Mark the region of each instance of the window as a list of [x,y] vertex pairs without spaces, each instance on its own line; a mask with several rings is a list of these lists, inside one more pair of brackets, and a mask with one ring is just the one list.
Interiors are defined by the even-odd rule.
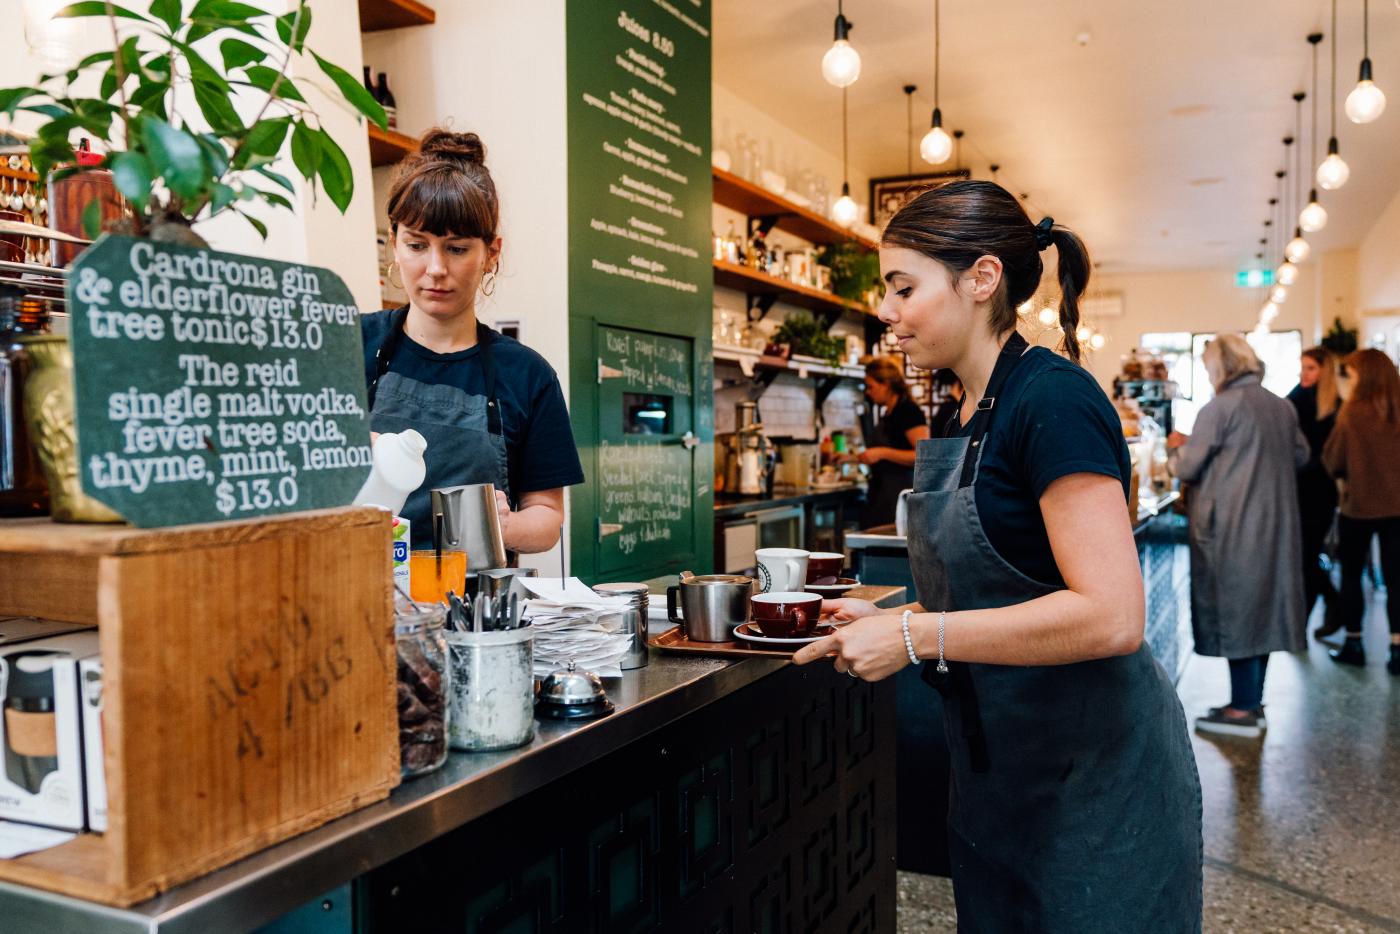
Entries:
[[[1214,389],[1204,367],[1202,356],[1206,344],[1215,337],[1215,333],[1155,332],[1142,334],[1140,345],[1143,349],[1160,355],[1167,364],[1169,378],[1178,384],[1178,393],[1172,408],[1172,416],[1176,430],[1189,434],[1200,409],[1215,396]],[[1256,334],[1252,332],[1244,335],[1266,367],[1263,385],[1277,395],[1284,396],[1297,384],[1300,373],[1300,358],[1303,347],[1301,330],[1289,330]]]

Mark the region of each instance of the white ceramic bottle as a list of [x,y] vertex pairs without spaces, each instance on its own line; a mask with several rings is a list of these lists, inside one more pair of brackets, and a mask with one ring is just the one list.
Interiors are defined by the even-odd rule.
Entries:
[[354,500],[354,505],[374,505],[385,509],[396,515],[400,514],[409,495],[423,483],[427,471],[423,456],[427,446],[426,440],[415,430],[409,429],[402,432],[380,434],[373,444],[371,473]]

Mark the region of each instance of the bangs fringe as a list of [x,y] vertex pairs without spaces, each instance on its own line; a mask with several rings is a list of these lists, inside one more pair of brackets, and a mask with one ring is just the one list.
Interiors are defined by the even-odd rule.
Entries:
[[399,183],[388,207],[388,215],[395,228],[402,226],[433,235],[484,239],[489,242],[495,238],[498,219],[494,207],[494,197],[461,171],[458,166],[438,162],[413,167]]

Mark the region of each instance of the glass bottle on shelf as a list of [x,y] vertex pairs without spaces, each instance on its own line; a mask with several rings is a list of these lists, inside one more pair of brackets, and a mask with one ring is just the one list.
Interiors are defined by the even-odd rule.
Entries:
[[738,264],[742,262],[741,249],[741,243],[732,219],[730,219],[724,239],[725,261],[732,264]]
[[31,368],[28,352],[16,339],[23,335],[48,333],[51,328],[47,301],[26,296],[18,286],[0,285],[0,516],[10,517],[42,515],[49,511],[49,495],[34,446],[29,437],[23,413],[23,387]]
[[370,65],[363,65],[363,84],[366,90],[374,99],[378,100],[376,89],[372,77]]
[[396,102],[393,94],[388,85],[386,72],[379,72],[375,92],[376,99],[385,110],[388,128],[393,129],[397,128]]
[[750,220],[752,231],[747,246],[747,258],[749,267],[756,270],[763,270],[768,254],[765,239],[760,222],[756,220]]

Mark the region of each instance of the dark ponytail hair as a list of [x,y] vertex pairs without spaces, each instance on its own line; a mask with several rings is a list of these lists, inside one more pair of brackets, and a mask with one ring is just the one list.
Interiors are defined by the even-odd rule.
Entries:
[[1058,276],[1062,294],[1059,311],[1065,354],[1078,364],[1081,354],[1076,332],[1080,321],[1079,301],[1088,284],[1091,266],[1087,248],[1076,234],[1048,218],[1034,225],[1017,199],[1002,187],[990,181],[958,180],[926,190],[902,207],[887,225],[881,239],[884,245],[914,250],[942,264],[955,278],[985,255],[997,256],[1003,267],[1002,284],[992,302],[990,325],[995,334],[1002,335],[1017,326],[1016,308],[1034,295],[1044,271],[1039,251],[1053,243],[1058,251]]

